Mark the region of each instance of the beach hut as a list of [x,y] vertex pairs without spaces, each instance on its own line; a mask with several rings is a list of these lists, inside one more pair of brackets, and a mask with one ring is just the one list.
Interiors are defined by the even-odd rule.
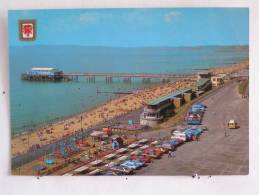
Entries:
[[109,136],[103,132],[101,131],[93,131],[90,135],[93,139],[95,141],[102,141],[107,140]]

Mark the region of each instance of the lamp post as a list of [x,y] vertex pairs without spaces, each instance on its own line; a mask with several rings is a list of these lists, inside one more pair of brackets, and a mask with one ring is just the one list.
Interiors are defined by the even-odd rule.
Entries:
[[82,127],[82,123],[83,117],[82,114],[80,118],[81,120],[81,132],[83,128]]

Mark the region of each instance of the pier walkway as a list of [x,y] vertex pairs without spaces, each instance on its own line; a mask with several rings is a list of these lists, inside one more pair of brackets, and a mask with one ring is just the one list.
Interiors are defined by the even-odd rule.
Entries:
[[193,80],[197,77],[196,76],[195,74],[161,74],[141,73],[99,73],[79,72],[71,72],[65,73],[65,72],[62,74],[64,78],[69,78],[73,80],[77,80],[79,76],[80,77],[86,77],[89,82],[95,82],[95,78],[105,78],[107,83],[112,82],[112,79],[115,78],[123,78],[124,82],[131,82],[131,79],[138,78],[142,79],[143,82],[150,82],[151,79],[159,79],[163,82],[169,82],[175,80],[180,80],[184,79],[189,80]]

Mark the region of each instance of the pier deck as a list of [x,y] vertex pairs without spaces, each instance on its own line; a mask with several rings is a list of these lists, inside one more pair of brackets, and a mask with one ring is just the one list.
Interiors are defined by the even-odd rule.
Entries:
[[56,75],[49,75],[45,73],[43,74],[32,74],[31,72],[23,73],[21,77],[23,80],[38,81],[53,81],[60,80],[58,81],[65,80],[78,80],[80,76],[81,77],[85,77],[89,83],[94,83],[96,78],[104,78],[106,79],[106,83],[111,83],[114,77],[115,78],[122,78],[124,82],[130,83],[132,79],[139,78],[140,80],[141,78],[144,83],[148,83],[153,79],[160,79],[161,82],[168,82],[178,80],[195,80],[196,77],[195,74],[163,74],[141,73],[101,73],[81,72],[62,72],[61,70],[60,74]]
[[106,83],[111,83],[113,78],[122,78],[124,82],[129,83],[130,83],[132,79],[138,78],[143,80],[142,81],[143,83],[147,83],[151,82],[151,79],[160,79],[160,81],[165,83],[168,82],[178,80],[195,80],[195,74],[159,74],[139,73],[98,73],[80,72],[72,72],[68,73],[63,73],[63,77],[65,78],[69,78],[71,80],[78,80],[79,77],[85,77],[89,82],[94,83],[96,78],[104,78],[106,79]]
[[77,76],[94,77],[101,77],[105,78],[109,77],[116,78],[153,78],[192,78],[196,76],[193,74],[153,74],[135,73],[98,73],[80,72],[71,72],[69,73],[63,73],[63,76]]

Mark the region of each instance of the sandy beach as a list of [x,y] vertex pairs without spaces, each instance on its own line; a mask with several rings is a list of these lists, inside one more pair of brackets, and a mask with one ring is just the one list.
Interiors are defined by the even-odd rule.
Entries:
[[[144,90],[136,91],[132,94],[127,95],[119,97],[89,111],[89,110],[85,112],[62,121],[58,121],[57,123],[46,126],[47,127],[40,128],[29,134],[24,134],[17,136],[13,137],[11,141],[11,151],[12,157],[26,152],[31,146],[39,144],[39,145],[44,145],[59,139],[66,135],[71,134],[78,130],[82,128],[85,129],[90,127],[101,123],[107,120],[140,108],[147,104],[149,102],[161,96],[165,95],[178,89],[192,86],[195,83],[188,81],[179,81],[174,83],[161,84]],[[237,71],[241,69],[248,68],[248,60],[222,68],[214,68],[209,70],[216,74],[223,73],[228,74]]]
[[[28,150],[30,146],[38,144],[43,145],[59,139],[64,136],[73,132],[81,129],[81,123],[83,129],[93,126],[115,117],[129,112],[140,108],[145,105],[150,101],[174,91],[180,88],[188,87],[192,85],[192,82],[182,81],[173,83],[163,84],[147,89],[136,91],[132,94],[126,95],[115,99],[108,102],[101,106],[91,110],[83,113],[79,115],[74,116],[66,120],[57,122],[57,123],[39,129],[29,134],[25,134],[17,136],[12,138],[12,147],[11,151],[13,156],[24,153]],[[82,116],[82,122],[80,121]]]

